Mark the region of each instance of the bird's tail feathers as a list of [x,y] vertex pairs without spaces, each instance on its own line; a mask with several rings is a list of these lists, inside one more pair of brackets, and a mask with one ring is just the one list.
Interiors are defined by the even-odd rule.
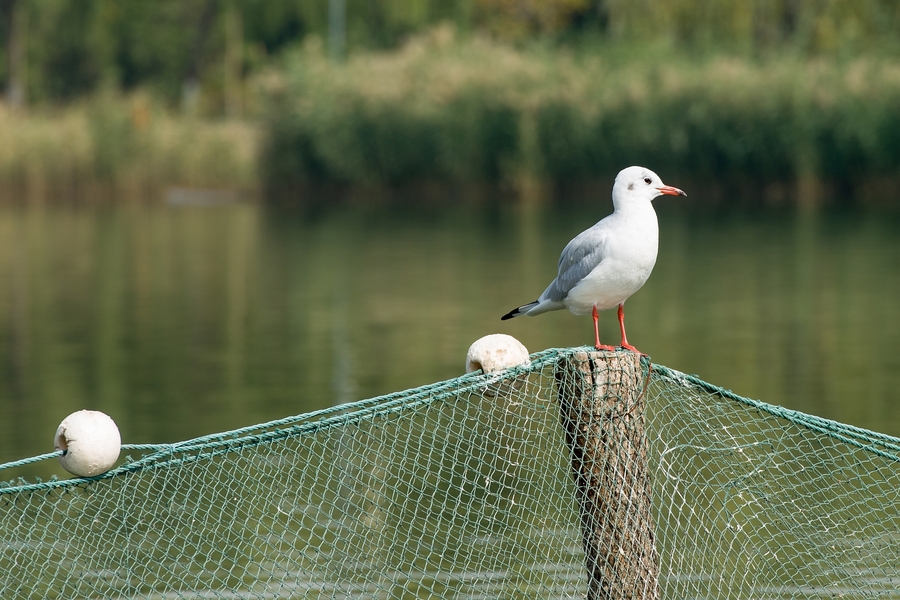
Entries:
[[501,320],[506,320],[521,316],[527,313],[530,309],[535,307],[538,303],[538,300],[530,303],[518,307],[501,317]]

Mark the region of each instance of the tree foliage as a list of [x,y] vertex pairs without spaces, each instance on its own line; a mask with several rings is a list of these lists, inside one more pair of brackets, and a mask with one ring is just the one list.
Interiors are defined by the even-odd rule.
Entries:
[[[105,88],[122,89],[147,88],[173,103],[179,102],[193,77],[206,88],[221,90],[227,50],[226,13],[236,10],[241,22],[241,67],[244,75],[270,63],[284,48],[302,43],[309,35],[328,36],[329,0],[51,0],[0,0],[0,85],[9,92],[11,73],[21,73],[30,101],[67,101]],[[853,55],[865,52],[896,53],[900,47],[900,3],[893,0],[617,0],[340,0],[346,3],[345,33],[349,50],[395,48],[415,32],[449,20],[462,32],[477,31],[520,43],[535,38],[605,40],[640,46],[661,41],[673,47],[744,53],[787,49],[804,54]],[[25,50],[19,57],[11,50],[16,26]],[[22,11],[22,18],[13,19],[16,10]]]

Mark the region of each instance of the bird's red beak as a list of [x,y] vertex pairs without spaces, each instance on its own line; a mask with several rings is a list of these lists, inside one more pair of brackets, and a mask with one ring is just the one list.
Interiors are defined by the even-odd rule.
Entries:
[[685,192],[677,188],[669,186],[663,186],[656,189],[662,194],[669,195],[683,196],[687,196]]

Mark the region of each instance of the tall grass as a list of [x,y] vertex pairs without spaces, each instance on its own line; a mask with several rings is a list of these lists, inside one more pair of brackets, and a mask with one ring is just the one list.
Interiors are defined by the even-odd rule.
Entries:
[[438,29],[393,53],[356,55],[341,65],[329,62],[314,45],[290,57],[282,77],[273,77],[268,85],[273,99],[267,126],[262,175],[270,191],[294,190],[298,184],[345,183],[405,184],[418,181],[515,183],[534,179],[562,185],[587,183],[607,178],[629,164],[646,164],[669,178],[703,180],[722,193],[741,188],[754,195],[869,197],[900,190],[900,62],[865,58],[842,62],[785,57],[758,60],[727,57],[696,59],[674,56],[645,57],[629,62],[600,51],[579,54],[517,49],[479,39],[457,42],[449,31]]
[[119,98],[103,96],[71,107],[20,112],[0,104],[0,203],[41,202],[51,200],[107,201],[111,198],[124,197],[130,201],[157,199],[168,186],[177,186],[243,189],[255,187],[257,182],[258,127],[243,122],[205,121],[173,116],[156,106],[146,97]]
[[525,190],[537,183],[563,188],[608,186],[610,177],[628,164],[643,164],[707,197],[743,195],[747,198],[802,202],[833,198],[896,203],[900,192],[900,60],[865,57],[840,61],[782,55],[761,59],[714,56],[700,58],[646,51],[629,56],[621,45],[574,51],[538,47],[518,48],[475,37],[458,40],[446,26],[413,38],[397,52],[355,54],[339,65],[328,60],[315,40],[285,57],[284,66],[261,77],[264,121],[209,121],[174,115],[141,93],[125,98],[107,94],[70,107],[15,112],[0,104],[0,202],[35,201],[50,198],[159,198],[167,186],[254,189],[260,182],[274,195],[301,198],[310,187],[323,185],[399,187],[422,184],[490,184]]

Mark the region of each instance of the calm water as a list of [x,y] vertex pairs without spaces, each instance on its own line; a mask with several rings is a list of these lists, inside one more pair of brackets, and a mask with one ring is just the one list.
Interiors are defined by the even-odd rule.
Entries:
[[[563,208],[337,209],[312,215],[281,212],[251,204],[108,209],[3,209],[0,218],[0,462],[51,450],[54,431],[64,416],[83,407],[104,410],[118,422],[125,442],[167,442],[255,423],[355,399],[396,391],[461,374],[467,347],[480,336],[497,332],[513,334],[533,352],[547,347],[581,345],[593,341],[590,319],[561,312],[503,322],[498,318],[513,307],[535,298],[554,275],[557,257],[566,241],[610,210],[600,202],[596,207]],[[893,434],[900,433],[900,215],[880,213],[712,213],[671,202],[660,207],[661,255],[649,283],[628,302],[626,313],[630,341],[660,362],[752,397]],[[619,342],[613,311],[602,315],[601,338],[608,342]]]

